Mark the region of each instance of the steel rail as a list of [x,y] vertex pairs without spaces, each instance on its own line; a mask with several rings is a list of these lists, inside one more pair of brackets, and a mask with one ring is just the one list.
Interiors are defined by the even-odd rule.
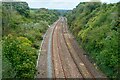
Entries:
[[[67,43],[64,35],[63,34],[64,39],[70,53],[72,58],[73,58],[74,61],[79,70],[79,71],[83,77],[84,79],[84,76],[80,69],[79,68],[73,56],[72,55],[72,54]],[[88,68],[88,67],[85,66],[87,70],[93,78],[95,80],[96,80],[95,77]],[[85,62],[79,57],[81,61],[85,64]],[[70,39],[68,37],[69,42],[72,43]],[[66,31],[64,32],[67,32],[67,29],[65,28]],[[67,22],[65,21],[64,19],[65,23]],[[74,47],[73,47],[74,49],[76,48]],[[63,28],[63,26],[61,27]],[[62,30],[63,33],[63,29]],[[63,23],[63,25],[64,25],[64,24]],[[65,26],[66,28],[66,25]],[[76,53],[76,50],[75,51]]]
[[[53,30],[52,39],[52,56],[54,52],[53,51],[53,40],[55,32],[55,30],[56,30],[58,29],[56,29],[58,24],[60,23],[58,22],[62,19],[59,19],[56,24]],[[57,54],[59,55],[61,66],[62,64],[62,68],[65,79],[66,79],[65,72],[64,68],[63,67],[61,58],[60,54],[59,54],[60,53],[59,46],[57,46],[58,50],[59,53]],[[57,32],[57,45],[58,43],[58,31]],[[54,66],[54,57],[52,60]],[[54,68],[54,73],[55,75],[55,70]],[[56,80],[56,76],[54,75],[55,77]]]

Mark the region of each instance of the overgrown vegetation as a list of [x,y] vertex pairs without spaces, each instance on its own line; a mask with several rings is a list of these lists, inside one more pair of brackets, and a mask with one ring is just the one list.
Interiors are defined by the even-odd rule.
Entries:
[[85,2],[82,2],[75,8],[66,15],[68,19],[69,28],[72,33],[73,33],[77,40],[83,47],[87,52],[88,54],[105,74],[110,78],[119,78],[118,70],[120,67],[119,61],[120,54],[118,54],[118,37],[119,33],[118,32],[118,28],[120,28],[120,24],[119,23],[120,21],[118,17],[118,10],[120,3],[108,4],[97,2],[93,2],[89,3]]
[[42,37],[48,28],[48,26],[52,24],[58,17],[57,13],[55,10],[41,9],[30,9],[27,3],[23,2],[3,2],[1,7],[2,11],[2,49],[2,54],[3,58],[1,59],[3,60],[2,67],[3,65],[2,74],[3,72],[2,77],[5,78],[34,78],[36,71],[36,62],[38,55],[37,57],[39,46],[40,48],[40,43],[42,39]]

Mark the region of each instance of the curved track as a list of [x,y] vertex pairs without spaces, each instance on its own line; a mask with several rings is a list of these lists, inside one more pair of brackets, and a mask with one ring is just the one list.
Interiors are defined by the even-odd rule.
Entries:
[[[49,28],[44,41],[45,42],[42,47],[42,51],[46,50],[44,51],[46,52],[41,52],[40,59],[38,65],[38,71],[37,78],[65,78],[63,79],[72,78],[76,78],[85,79],[92,78],[90,79],[95,80],[99,78],[105,78],[105,76],[93,66],[84,54],[85,53],[84,50],[82,50],[74,39],[74,38],[69,32],[67,28],[67,19],[63,17],[60,17],[59,20],[54,23],[52,27]],[[52,66],[51,71],[49,71],[49,66],[48,68],[49,63]],[[45,59],[48,57],[49,57],[49,59]],[[50,74],[52,75],[51,77],[49,76]],[[50,63],[47,62],[51,61],[50,62]],[[51,37],[50,35],[51,33]],[[52,45],[49,45],[50,44]]]

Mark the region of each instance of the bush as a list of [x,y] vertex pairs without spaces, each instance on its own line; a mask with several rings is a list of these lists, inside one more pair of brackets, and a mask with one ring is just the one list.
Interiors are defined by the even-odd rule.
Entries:
[[120,3],[109,4],[93,3],[80,3],[73,11],[69,12],[67,16],[68,18],[69,28],[76,38],[80,44],[81,44],[88,54],[94,61],[98,66],[101,71],[105,73],[109,78],[118,78],[118,71],[117,71],[120,66],[119,65],[119,55],[120,57],[118,50],[119,46],[118,45],[118,35],[119,37],[118,26],[117,21],[119,21],[118,18],[117,13],[118,5],[116,5]]
[[13,69],[15,69],[16,75],[15,77],[19,78],[23,77],[24,78],[32,78],[34,77],[35,69],[36,62],[37,56],[35,48],[31,47],[32,44],[31,41],[30,42],[27,38],[23,37],[17,37],[10,35],[8,35],[8,36],[4,38],[3,45],[3,55],[5,55],[7,59],[11,62]]

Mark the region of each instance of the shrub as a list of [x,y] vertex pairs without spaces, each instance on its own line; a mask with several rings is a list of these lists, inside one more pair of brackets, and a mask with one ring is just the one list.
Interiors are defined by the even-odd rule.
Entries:
[[34,77],[35,69],[36,62],[37,56],[35,48],[32,47],[31,44],[32,46],[31,40],[30,42],[27,38],[23,37],[17,37],[10,35],[8,35],[8,36],[4,38],[3,45],[3,55],[5,55],[7,59],[11,62],[13,68],[15,69],[16,75],[15,77],[20,78],[20,77],[27,78],[32,78]]
[[68,17],[69,28],[70,30],[74,35],[78,41],[83,47],[91,58],[93,59],[101,70],[103,72],[110,78],[118,78],[118,71],[117,71],[120,66],[119,65],[119,60],[118,47],[119,49],[118,42],[119,42],[118,35],[119,37],[118,26],[117,21],[119,21],[118,19],[117,12],[119,1],[118,3],[110,4],[92,3],[81,3],[72,11],[68,12],[67,18]]

